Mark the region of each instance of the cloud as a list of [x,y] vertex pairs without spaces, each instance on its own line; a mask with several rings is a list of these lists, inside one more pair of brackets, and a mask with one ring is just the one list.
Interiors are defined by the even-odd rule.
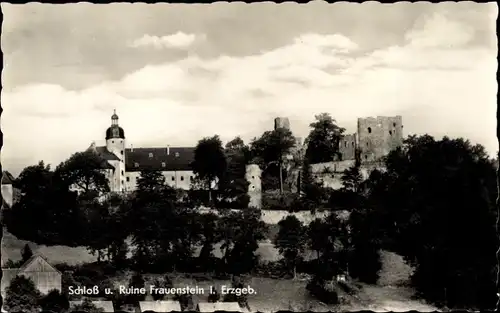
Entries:
[[152,36],[147,34],[142,37],[135,40],[128,45],[133,48],[148,47],[152,47],[156,49],[175,48],[184,49],[194,44],[197,39],[201,39],[203,38],[194,34],[187,34],[182,32],[178,32],[172,35],[157,37],[159,36]]
[[[443,13],[432,13],[434,14],[424,16],[416,22],[417,27],[406,34],[405,38],[412,46],[424,48],[441,47],[445,47],[449,48],[456,47],[461,47],[469,43],[474,37],[474,29],[470,26],[448,17]],[[422,23],[422,26],[417,26]]]
[[[307,135],[308,125],[319,112],[329,112],[352,133],[357,117],[402,114],[406,132],[456,136],[464,136],[485,145],[491,153],[497,149],[494,135],[497,85],[496,80],[496,52],[481,48],[467,49],[459,44],[439,46],[436,39],[442,28],[461,27],[460,23],[445,17],[431,17],[408,32],[406,45],[389,47],[361,55],[356,51],[361,48],[350,39],[340,34],[304,34],[291,39],[287,45],[255,55],[238,57],[224,55],[209,59],[192,56],[170,63],[147,66],[114,81],[108,81],[77,92],[66,90],[60,86],[43,84],[26,86],[2,94],[4,109],[2,120],[5,141],[2,157],[6,167],[25,167],[27,160],[19,160],[19,155],[28,156],[32,165],[40,158],[52,163],[60,162],[74,151],[84,149],[94,140],[103,140],[112,110],[116,108],[129,143],[135,146],[195,145],[201,137],[219,134],[224,141],[241,134],[246,141],[272,127],[272,118],[277,115],[290,117],[294,134],[303,137]],[[454,39],[455,43],[465,44],[465,40]]]

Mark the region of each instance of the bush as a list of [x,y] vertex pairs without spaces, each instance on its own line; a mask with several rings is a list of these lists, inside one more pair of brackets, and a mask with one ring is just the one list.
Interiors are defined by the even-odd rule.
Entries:
[[259,264],[255,270],[255,274],[256,274],[263,277],[272,278],[291,278],[284,265],[283,260],[279,260],[279,261],[272,262],[268,262]]
[[47,295],[43,297],[39,300],[39,304],[41,308],[44,312],[52,311],[53,312],[65,312],[69,309],[70,305],[69,301],[65,294],[61,294],[58,290],[51,290]]
[[262,208],[266,210],[281,210],[290,211],[298,199],[298,193],[285,192],[281,195],[278,191],[267,191],[262,194]]
[[105,280],[110,277],[115,275],[117,271],[115,267],[111,264],[107,262],[95,262],[93,263],[89,263],[81,265],[76,267],[74,271],[74,276],[79,282],[81,278],[85,281],[90,281],[92,285],[97,282]]
[[327,288],[324,281],[315,277],[307,284],[306,288],[313,297],[327,304],[338,304],[339,300],[337,292],[334,290]]

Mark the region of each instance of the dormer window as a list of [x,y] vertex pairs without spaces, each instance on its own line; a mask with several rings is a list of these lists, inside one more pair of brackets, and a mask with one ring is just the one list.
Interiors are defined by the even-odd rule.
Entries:
[[163,163],[161,164],[164,169],[166,167],[166,163],[165,162],[161,162]]
[[136,168],[139,167],[139,163],[135,162],[134,164],[134,168],[135,166]]
[[149,153],[149,158],[153,158],[153,153]]
[[175,154],[176,159],[178,156],[179,158],[179,153],[177,151]]

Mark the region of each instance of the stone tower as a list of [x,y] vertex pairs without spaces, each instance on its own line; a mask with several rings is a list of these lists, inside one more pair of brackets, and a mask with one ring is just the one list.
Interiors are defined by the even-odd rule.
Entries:
[[274,128],[275,130],[279,128],[283,128],[289,130],[290,130],[290,123],[288,118],[286,117],[276,117],[274,120]]
[[111,126],[107,129],[106,134],[106,149],[113,154],[118,157],[119,161],[109,161],[115,168],[114,174],[112,176],[111,186],[111,190],[115,192],[119,192],[124,191],[125,183],[125,138],[124,131],[118,124],[118,117],[115,110],[111,118]]
[[262,172],[259,166],[255,164],[250,164],[246,166],[246,173],[245,178],[249,183],[248,190],[248,194],[250,199],[249,206],[250,207],[261,209],[262,205],[262,198],[261,175]]
[[391,151],[402,145],[403,141],[403,131],[402,116],[389,117],[379,116],[378,117],[358,118],[357,129],[358,139],[361,161],[364,162],[371,162],[376,161],[385,156]]

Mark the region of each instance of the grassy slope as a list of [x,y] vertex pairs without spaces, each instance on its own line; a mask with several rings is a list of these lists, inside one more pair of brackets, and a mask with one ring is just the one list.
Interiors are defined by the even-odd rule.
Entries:
[[[412,269],[404,263],[401,257],[393,253],[382,252],[383,266],[379,283],[375,286],[364,285],[359,295],[351,299],[351,303],[340,308],[329,307],[315,300],[309,298],[305,289],[306,281],[276,280],[265,278],[253,277],[250,286],[257,290],[257,294],[249,296],[249,302],[252,310],[264,312],[283,310],[305,311],[309,310],[317,312],[332,310],[348,310],[405,311],[409,310],[428,311],[436,309],[420,301],[410,300],[414,292],[409,288],[403,286],[411,273]],[[84,247],[71,248],[66,246],[46,246],[29,243],[33,251],[42,253],[52,263],[62,263],[75,264],[95,261],[95,257],[89,254]],[[21,258],[20,251],[27,242],[16,238],[4,230],[2,241],[2,264],[9,259],[17,260]],[[176,286],[193,286],[197,285],[208,289],[209,285],[219,286],[224,285],[230,285],[230,281],[204,281],[200,282],[193,279],[182,277],[175,277],[173,280]],[[278,253],[271,243],[261,243],[258,252],[264,260],[274,260],[278,258]],[[121,283],[128,283],[128,277],[117,277],[117,281]],[[206,301],[206,296],[200,296],[195,301]],[[221,255],[220,251],[217,246],[215,253],[217,256]]]

